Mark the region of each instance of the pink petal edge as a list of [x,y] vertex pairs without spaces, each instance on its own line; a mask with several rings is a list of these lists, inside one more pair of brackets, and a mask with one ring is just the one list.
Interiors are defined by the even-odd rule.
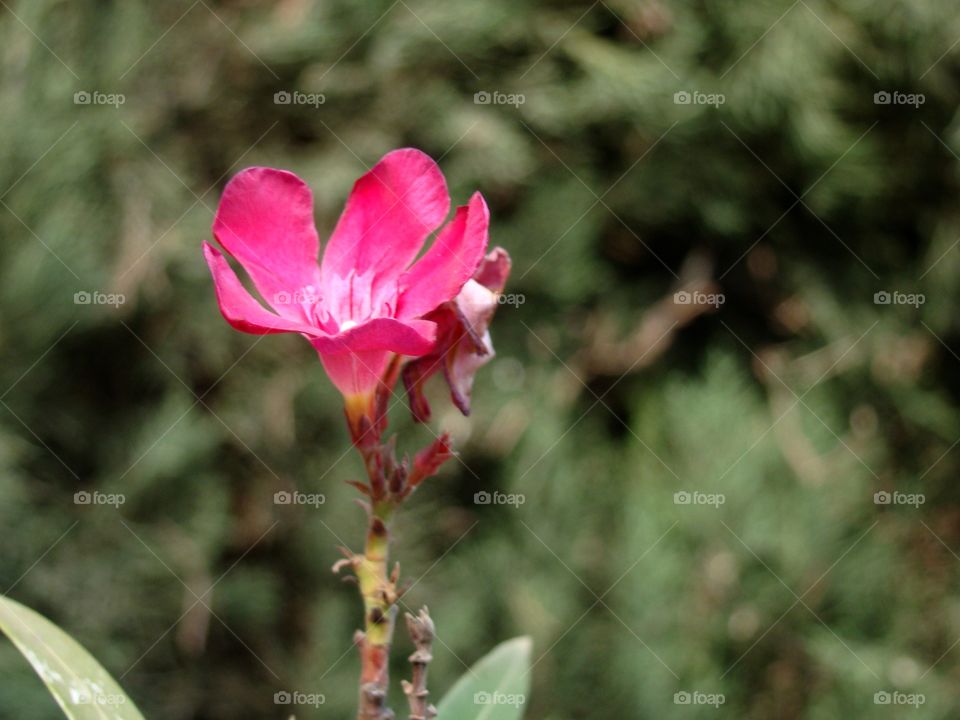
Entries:
[[402,355],[417,356],[424,355],[432,349],[436,338],[436,323],[426,320],[415,320],[401,321],[391,318],[375,318],[332,336],[316,333],[310,339],[315,348],[322,354],[333,354],[346,352],[387,351]]
[[235,175],[224,189],[213,224],[213,234],[226,251],[244,267],[262,296],[282,314],[302,319],[299,308],[275,301],[280,293],[294,294],[310,287],[320,289],[320,274],[318,265],[319,241],[314,222],[312,192],[307,184],[292,172],[264,167],[250,167]]
[[316,329],[305,323],[295,320],[278,316],[265,308],[247,291],[221,252],[208,242],[203,242],[203,253],[214,280],[215,291],[220,311],[229,324],[236,329],[253,334],[267,334],[287,332],[316,333]]
[[321,266],[321,275],[325,284],[334,276],[347,277],[351,271],[358,275],[373,273],[380,283],[389,283],[396,279],[414,259],[428,236],[443,222],[449,212],[450,202],[445,180],[437,164],[426,153],[407,147],[387,153],[370,171],[357,180],[349,197],[344,210],[325,249]]
[[488,242],[489,210],[482,195],[477,191],[471,198],[468,205],[459,207],[452,221],[445,226],[431,247],[400,279],[400,295],[396,316],[401,319],[423,316],[456,295],[467,281],[473,276],[483,259]]

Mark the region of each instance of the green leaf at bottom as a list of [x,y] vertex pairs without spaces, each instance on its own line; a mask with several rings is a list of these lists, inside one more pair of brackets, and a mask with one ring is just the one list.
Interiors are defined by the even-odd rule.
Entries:
[[529,674],[532,643],[530,637],[519,637],[500,644],[480,660],[456,682],[438,706],[438,720],[519,720],[523,715],[529,689]]
[[40,677],[69,720],[144,720],[134,704],[101,665],[78,643],[58,627],[34,611],[0,595],[0,630],[8,636]]

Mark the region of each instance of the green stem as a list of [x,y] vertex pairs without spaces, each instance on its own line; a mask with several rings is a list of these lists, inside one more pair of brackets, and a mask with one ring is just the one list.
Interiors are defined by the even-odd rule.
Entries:
[[394,507],[388,502],[378,502],[373,505],[369,521],[364,554],[355,568],[363,600],[365,631],[358,638],[361,655],[361,670],[358,720],[385,720],[393,714],[385,707],[389,683],[389,656],[396,615],[396,590],[389,576],[388,569],[390,532],[389,524]]

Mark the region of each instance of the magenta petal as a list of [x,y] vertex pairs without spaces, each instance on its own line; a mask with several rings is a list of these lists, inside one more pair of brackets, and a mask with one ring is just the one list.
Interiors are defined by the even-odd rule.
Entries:
[[333,336],[318,336],[310,338],[312,344],[322,354],[333,354],[345,352],[386,351],[401,355],[420,356],[430,351],[433,347],[436,337],[436,323],[425,320],[416,320],[401,322],[392,318],[375,318]]
[[430,350],[434,345],[437,327],[435,323],[423,320],[408,321],[403,323],[390,318],[380,318],[366,322],[332,337],[315,336],[308,338],[318,352],[325,369],[335,386],[345,395],[361,395],[373,391],[383,377],[393,355],[422,355]]
[[489,211],[481,194],[477,192],[472,196],[468,206],[458,208],[454,218],[441,232],[431,247],[400,279],[400,295],[396,317],[403,319],[423,316],[456,295],[467,280],[473,276],[483,258],[488,239]]
[[401,373],[407,390],[414,419],[420,422],[426,422],[430,416],[430,408],[423,391],[426,380],[442,368],[451,392],[452,401],[466,416],[470,410],[470,398],[474,377],[478,369],[493,358],[494,352],[488,328],[498,305],[499,295],[505,284],[510,271],[511,261],[506,251],[497,247],[485,256],[471,279],[466,282],[453,300],[444,303],[425,317],[438,323],[438,338],[434,349],[429,353],[406,364]]
[[443,364],[443,359],[434,355],[429,355],[407,363],[403,368],[401,376],[407,393],[412,415],[416,422],[425,423],[431,419],[431,409],[428,401],[425,396],[424,387],[426,382]]
[[501,247],[497,246],[486,255],[479,266],[473,279],[494,293],[499,294],[503,291],[511,269],[512,261],[506,250]]
[[281,317],[264,308],[243,286],[224,256],[211,244],[203,242],[204,255],[213,277],[217,299],[221,312],[230,325],[239,330],[254,334],[266,334],[286,332],[317,333],[316,329],[304,323]]
[[312,193],[308,186],[293,173],[264,167],[252,167],[242,171],[229,182],[224,190],[213,225],[213,234],[231,256],[236,258],[249,274],[262,297],[284,315],[298,316],[300,310],[288,303],[277,302],[276,298],[320,288],[318,261],[319,243],[314,223]]
[[391,353],[384,351],[374,350],[357,353],[353,352],[320,353],[320,358],[329,377],[340,392],[345,396],[362,395],[372,392],[377,386],[389,363]]
[[449,212],[449,198],[445,181],[437,165],[429,156],[415,149],[402,149],[389,152],[367,173],[356,182],[323,256],[321,274],[325,285],[335,277],[346,278],[352,271],[357,276],[372,274],[380,284],[392,282],[402,273],[418,254],[426,237],[440,225]]
[[465,337],[461,342],[461,347],[449,355],[444,368],[445,377],[450,388],[452,401],[465,416],[470,414],[471,394],[475,375],[480,368],[491,360],[495,355],[489,332],[485,332],[481,340],[484,350],[482,354],[475,351],[472,343],[464,346],[468,341]]

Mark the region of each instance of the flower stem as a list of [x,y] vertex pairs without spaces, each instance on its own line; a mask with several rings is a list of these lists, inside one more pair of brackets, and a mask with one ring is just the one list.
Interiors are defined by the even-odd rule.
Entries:
[[[400,594],[398,587],[399,564],[389,571],[390,526],[394,513],[424,479],[434,474],[443,463],[454,455],[446,432],[427,448],[416,454],[412,470],[407,456],[397,461],[394,436],[385,442],[381,441],[386,416],[379,413],[375,423],[363,414],[357,422],[353,441],[363,459],[369,483],[349,482],[366,497],[359,503],[367,512],[368,522],[364,553],[359,555],[341,547],[345,557],[332,566],[335,573],[346,567],[352,568],[362,597],[364,609],[364,630],[357,630],[355,641],[361,655],[361,673],[357,720],[393,720],[395,716],[386,704],[389,687],[389,658]],[[432,720],[436,711],[427,703],[426,672],[434,626],[424,610],[410,627],[417,650],[411,660],[414,664],[412,695],[408,694],[414,720]]]
[[387,720],[394,715],[386,705],[389,682],[389,656],[397,610],[396,603],[396,587],[387,572],[390,534],[389,523],[393,508],[387,501],[373,504],[369,519],[364,555],[360,558],[355,570],[364,604],[365,631],[357,633],[357,642],[360,649],[361,661],[360,693],[357,720]]

